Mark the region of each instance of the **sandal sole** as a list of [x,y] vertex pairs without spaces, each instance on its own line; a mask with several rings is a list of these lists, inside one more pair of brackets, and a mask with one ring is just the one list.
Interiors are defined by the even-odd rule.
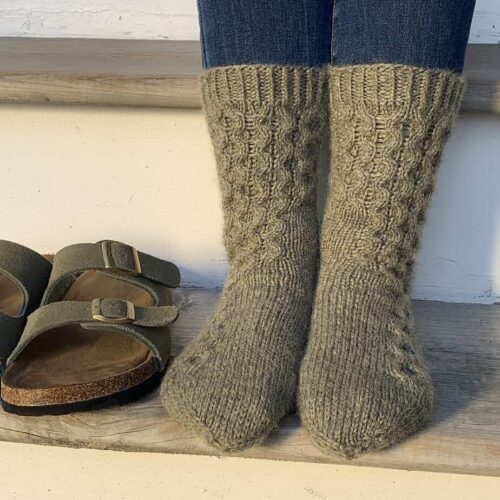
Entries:
[[85,401],[78,401],[69,403],[61,404],[38,406],[20,406],[9,403],[1,399],[1,403],[4,410],[8,413],[23,416],[65,415],[70,413],[91,411],[116,406],[121,406],[136,401],[157,388],[161,381],[166,370],[155,374],[151,377],[138,385],[117,393]]

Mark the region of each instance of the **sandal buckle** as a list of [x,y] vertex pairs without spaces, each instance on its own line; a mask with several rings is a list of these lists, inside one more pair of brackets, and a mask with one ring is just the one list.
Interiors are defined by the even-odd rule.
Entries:
[[130,251],[134,264],[134,269],[121,267],[116,261],[112,252],[112,244],[116,242],[109,240],[101,241],[101,245],[105,269],[117,273],[132,276],[140,276],[142,272],[140,258],[137,249],[129,245],[121,244],[120,245]]
[[129,301],[120,299],[113,299],[118,300],[121,304],[125,304],[127,310],[126,315],[119,317],[113,317],[107,316],[103,313],[102,308],[102,299],[97,298],[92,301],[92,318],[97,321],[113,324],[123,324],[132,323],[136,318],[135,311],[135,307],[133,303]]

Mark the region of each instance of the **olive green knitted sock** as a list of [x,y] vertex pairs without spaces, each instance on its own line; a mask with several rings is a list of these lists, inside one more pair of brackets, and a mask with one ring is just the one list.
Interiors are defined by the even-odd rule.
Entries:
[[267,435],[294,406],[300,361],[308,331],[317,268],[316,164],[327,107],[327,72],[323,69],[256,65],[215,68],[206,71],[202,79],[203,100],[216,156],[224,213],[224,240],[229,263],[229,275],[218,307],[205,328],[173,363],[166,376],[162,389],[162,397],[168,413],[203,436],[209,443],[223,450],[236,450],[246,448]]
[[320,270],[308,346],[300,374],[299,405],[302,421],[312,438],[320,447],[352,458],[368,450],[390,446],[418,430],[430,420],[433,401],[432,385],[421,354],[410,309],[409,290],[414,260],[441,153],[459,106],[463,84],[462,79],[453,73],[398,65],[377,64],[332,68],[330,73],[332,160],[328,199],[321,233]]

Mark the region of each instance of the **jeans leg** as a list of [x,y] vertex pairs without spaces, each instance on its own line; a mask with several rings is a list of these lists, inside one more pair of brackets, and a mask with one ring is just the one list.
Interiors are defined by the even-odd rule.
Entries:
[[312,66],[317,66],[328,63],[330,59],[332,0],[198,0],[203,62],[204,68],[246,64],[270,64]]
[[459,73],[463,71],[464,57],[476,0],[334,0],[332,51],[332,63],[339,66],[382,63],[399,64],[429,68],[447,69]]

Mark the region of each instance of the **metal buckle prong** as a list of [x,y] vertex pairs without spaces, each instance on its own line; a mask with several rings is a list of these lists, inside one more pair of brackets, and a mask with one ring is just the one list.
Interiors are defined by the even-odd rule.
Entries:
[[129,248],[133,257],[134,263],[134,270],[125,269],[118,267],[112,255],[111,246],[114,242],[109,240],[101,242],[102,251],[104,262],[105,269],[111,271],[127,275],[136,276],[141,275],[142,271],[140,259],[138,252],[136,248],[128,245],[123,245]]
[[132,323],[136,319],[135,311],[135,307],[132,302],[120,299],[121,302],[125,303],[127,307],[127,311],[126,316],[121,317],[117,318],[111,318],[104,315],[102,311],[101,303],[102,299],[97,298],[92,301],[92,318],[97,321],[114,324],[121,324]]

